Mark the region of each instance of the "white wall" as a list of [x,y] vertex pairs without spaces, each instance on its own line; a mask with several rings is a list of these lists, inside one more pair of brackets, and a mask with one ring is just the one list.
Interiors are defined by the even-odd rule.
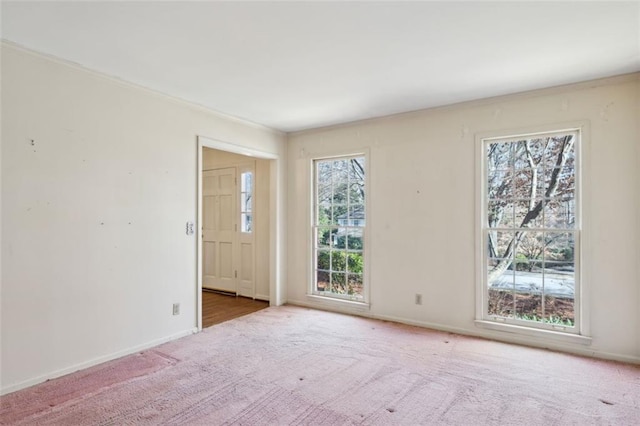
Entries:
[[[196,237],[185,235],[185,222],[196,221],[197,135],[283,156],[286,150],[284,134],[230,118],[57,61],[2,43],[2,218],[1,385],[3,393],[193,331],[196,326]],[[284,167],[278,167],[277,183],[284,190]],[[172,303],[181,302],[181,315],[172,317]],[[277,278],[286,277],[284,271],[276,270]]]
[[254,209],[255,279],[255,297],[262,300],[270,300],[270,295],[269,281],[270,277],[270,263],[269,259],[270,247],[270,210],[269,206],[270,196],[270,160],[255,158],[209,148],[203,148],[203,170],[237,166],[253,162],[255,166]]
[[[638,74],[617,78],[416,112],[289,135],[289,218],[288,302],[317,307],[320,303],[307,295],[309,284],[309,216],[310,158],[363,148],[371,149],[368,223],[371,234],[370,282],[371,298],[370,309],[360,310],[337,304],[322,307],[471,334],[611,358],[640,362],[640,273],[637,267],[640,250],[640,161],[637,153],[640,137],[638,126],[640,86]],[[589,121],[588,142],[584,154],[583,235],[584,283],[588,291],[585,300],[592,344],[586,347],[578,344],[556,343],[477,328],[475,324],[476,262],[476,171],[475,135],[486,132],[559,125],[571,121]],[[415,293],[423,294],[423,306],[414,305]]]

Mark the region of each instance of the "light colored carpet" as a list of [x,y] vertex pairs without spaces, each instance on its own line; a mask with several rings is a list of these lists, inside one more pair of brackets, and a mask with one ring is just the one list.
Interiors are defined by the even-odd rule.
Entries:
[[595,424],[640,425],[640,367],[488,341],[385,322],[288,306],[265,310],[211,327],[204,332],[2,397],[1,424],[37,425],[176,425],[183,424],[206,425],[356,424],[379,425],[421,425],[444,424],[473,425],[578,425]]

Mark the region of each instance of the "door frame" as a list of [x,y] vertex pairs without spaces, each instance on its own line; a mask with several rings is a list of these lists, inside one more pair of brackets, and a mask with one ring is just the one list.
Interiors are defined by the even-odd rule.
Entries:
[[202,221],[202,195],[203,153],[204,147],[260,159],[270,160],[270,187],[269,204],[272,210],[269,225],[270,232],[269,239],[269,300],[270,306],[276,306],[280,304],[280,297],[282,292],[278,290],[278,280],[280,276],[279,265],[280,261],[279,248],[281,244],[279,232],[279,226],[281,214],[279,203],[280,196],[279,191],[280,155],[213,139],[202,136],[197,136],[197,185],[196,204],[197,218],[195,227],[196,231],[196,316],[197,330],[202,331],[202,231],[201,227]]

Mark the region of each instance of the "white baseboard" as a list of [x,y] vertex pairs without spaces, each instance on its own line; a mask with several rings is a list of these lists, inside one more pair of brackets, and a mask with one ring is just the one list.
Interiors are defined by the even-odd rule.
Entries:
[[434,323],[410,320],[393,316],[379,315],[370,315],[371,318],[384,320],[418,326],[436,330],[474,337],[516,344],[524,346],[539,348],[589,357],[609,360],[635,364],[640,364],[640,357],[632,356],[601,351],[587,348],[582,344],[570,345],[572,344],[563,344],[547,340],[543,338],[533,338],[532,336],[520,335],[489,330],[471,330]]
[[254,297],[256,300],[269,301],[270,298],[269,295],[256,294]]
[[546,349],[589,357],[635,364],[640,364],[640,357],[601,351],[589,348],[579,344],[575,345],[559,343],[529,336],[520,336],[516,334],[483,329],[473,330],[434,323],[387,315],[376,314],[366,310],[349,308],[348,306],[333,306],[326,304],[318,304],[308,301],[288,300],[288,304],[304,307],[341,313],[411,325],[440,331],[481,338],[526,346]]
[[170,341],[193,334],[198,332],[197,328],[192,328],[175,334],[157,339],[107,355],[99,357],[58,370],[30,379],[14,384],[5,387],[0,390],[0,395],[4,395],[10,393],[56,378],[84,369],[115,359],[157,346]]

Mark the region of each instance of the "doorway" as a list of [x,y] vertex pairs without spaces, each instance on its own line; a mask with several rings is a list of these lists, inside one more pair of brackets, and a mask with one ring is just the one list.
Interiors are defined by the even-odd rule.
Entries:
[[213,291],[203,290],[202,295],[202,327],[206,328],[216,324],[246,315],[268,307],[270,302],[243,297],[238,297],[220,293]]
[[[199,213],[198,240],[198,328],[209,325],[213,318],[231,318],[246,310],[250,312],[277,304],[275,283],[277,259],[275,227],[277,223],[272,206],[277,205],[275,179],[277,175],[277,156],[269,154],[260,155],[232,145],[199,138],[199,186],[198,209]],[[229,147],[233,150],[218,149]]]

